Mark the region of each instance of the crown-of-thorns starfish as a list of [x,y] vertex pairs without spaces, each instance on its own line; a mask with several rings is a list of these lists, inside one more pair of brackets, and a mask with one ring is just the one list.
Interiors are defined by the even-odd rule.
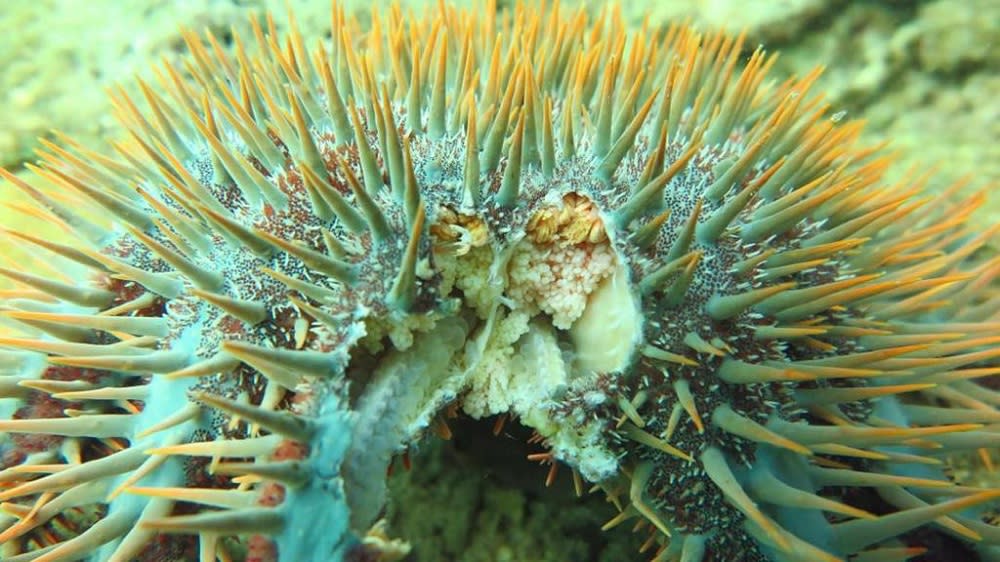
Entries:
[[[997,228],[979,231],[967,220],[984,193],[959,201],[922,195],[923,177],[887,185],[879,151],[856,146],[859,124],[830,119],[821,97],[808,92],[818,73],[774,84],[765,77],[774,60],[758,48],[744,60],[744,39],[679,27],[627,31],[617,12],[562,14],[558,6],[462,12],[443,3],[424,18],[393,7],[364,29],[334,6],[331,41],[310,50],[293,24],[287,38],[254,24],[254,47],[236,34],[231,56],[216,39],[185,35],[192,57],[140,84],[141,100],[119,92],[114,103],[129,136],[108,155],[73,142],[43,143],[40,165],[28,167],[53,187],[0,173],[35,201],[31,214],[66,231],[68,243],[6,229],[6,244],[45,254],[32,268],[8,263],[0,271],[19,287],[4,293],[1,316],[18,333],[0,340],[1,553],[6,561],[233,559],[305,561],[393,559],[408,550],[375,521],[386,499],[384,475],[392,458],[435,428],[447,434],[444,412],[517,417],[548,450],[532,459],[571,466],[576,483],[595,482],[620,510],[605,527],[636,517],[655,560],[897,561],[926,551],[908,532],[926,524],[996,555],[1000,533],[987,519],[1000,491],[958,485],[944,476],[942,459],[958,451],[994,449],[1000,439],[1000,395],[979,382],[998,373],[1000,300],[992,286],[1000,261],[979,255]],[[95,214],[114,217],[110,229],[91,219]]]

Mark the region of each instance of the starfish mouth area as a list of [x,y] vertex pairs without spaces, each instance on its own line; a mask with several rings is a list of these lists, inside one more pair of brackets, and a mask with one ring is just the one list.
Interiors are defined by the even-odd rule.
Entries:
[[[567,392],[586,397],[592,408],[608,399],[598,387],[607,384],[633,360],[643,331],[641,311],[624,264],[616,255],[595,203],[571,192],[532,215],[524,237],[504,251],[495,250],[483,221],[451,209],[440,209],[430,229],[434,240],[431,268],[441,274],[457,307],[453,315],[438,319],[414,333],[412,344],[403,349],[367,340],[372,352],[358,353],[346,372],[363,390],[353,406],[372,427],[369,434],[403,436],[399,441],[383,443],[380,450],[365,439],[350,458],[358,462],[354,474],[376,474],[388,467],[392,458],[420,440],[429,430],[446,436],[448,416],[459,412],[476,420],[496,416],[517,420],[549,448],[548,459],[565,461],[591,482],[612,477],[618,465],[614,455],[602,442],[605,423],[595,420],[565,421],[575,415],[558,404]],[[382,505],[377,494],[352,501],[354,513],[372,512],[363,506]],[[377,412],[389,395],[393,397],[391,412]],[[406,398],[394,390],[406,386]]]

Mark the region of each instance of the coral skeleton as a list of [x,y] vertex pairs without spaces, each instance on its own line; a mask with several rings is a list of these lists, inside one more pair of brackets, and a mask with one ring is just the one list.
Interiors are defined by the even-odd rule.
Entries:
[[775,58],[738,37],[677,26],[629,30],[613,8],[596,17],[552,6],[462,11],[443,2],[423,16],[392,7],[365,26],[334,5],[330,39],[310,49],[294,25],[281,35],[270,17],[227,49],[213,36],[184,35],[191,57],[139,84],[140,98],[114,93],[115,109],[129,136],[105,152],[65,139],[44,143],[33,179],[0,173],[33,200],[32,216],[65,232],[60,241],[5,228],[4,244],[43,258],[0,267],[12,284],[0,304],[0,556],[7,562],[214,560],[322,562],[402,559],[419,536],[394,539],[381,517],[387,501],[386,473],[395,457],[446,429],[453,416],[517,420],[544,450],[530,459],[568,468],[578,486],[589,483],[609,497],[608,529],[629,520],[648,537],[636,559],[660,561],[902,561],[933,551],[944,535],[986,559],[1000,555],[1000,529],[994,524],[1000,491],[956,482],[945,468],[949,457],[970,451],[988,461],[1000,441],[1000,394],[988,382],[1000,371],[1000,300],[994,286],[1000,263],[987,249],[998,228],[977,228],[968,216],[984,201],[985,188],[960,200],[961,184],[938,197],[927,194],[920,173],[891,184],[883,178],[889,159],[859,142],[860,124],[839,119],[811,87],[819,72],[779,82],[767,76]]

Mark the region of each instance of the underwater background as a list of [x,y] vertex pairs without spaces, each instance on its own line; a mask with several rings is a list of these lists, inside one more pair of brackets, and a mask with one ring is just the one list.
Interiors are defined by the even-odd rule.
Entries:
[[[875,1],[871,0],[635,0],[621,2],[622,15],[630,25],[660,27],[676,21],[689,21],[705,29],[746,30],[751,48],[758,43],[780,54],[774,73],[779,77],[804,73],[819,64],[827,67],[815,90],[826,92],[833,110],[867,121],[866,140],[875,143],[885,140],[898,155],[893,174],[912,168],[937,172],[930,187],[942,187],[970,173],[979,185],[1000,180],[1000,0]],[[273,11],[279,30],[286,28],[286,3],[294,10],[307,41],[321,40],[329,29],[328,0],[6,0],[0,10],[0,166],[19,173],[31,160],[39,138],[56,139],[56,130],[94,149],[121,136],[106,91],[120,87],[141,97],[132,77],[154,78],[153,68],[161,59],[176,60],[185,55],[180,29],[210,30],[224,38],[231,27],[246,34],[250,15]],[[526,442],[528,434],[509,424],[498,438],[492,435],[493,420],[455,425],[451,442],[435,441],[413,455],[411,471],[398,467],[391,481],[393,503],[388,512],[393,535],[411,538],[415,551],[407,560],[526,561],[594,560],[607,562],[634,560],[641,538],[622,526],[604,534],[597,531],[611,513],[602,494],[578,500],[566,474],[545,490],[546,469],[524,459],[535,451]],[[10,228],[33,219],[18,210],[19,193],[9,185],[0,184],[0,225]],[[999,480],[968,459],[954,459],[955,471],[978,470],[970,485]],[[990,224],[1000,220],[1000,195],[995,195],[976,219]],[[345,1],[349,10],[362,15],[389,2]],[[607,2],[565,0],[563,7],[600,10]],[[403,4],[417,11],[424,2],[408,0]],[[478,2],[466,0],[452,3],[474,7]]]

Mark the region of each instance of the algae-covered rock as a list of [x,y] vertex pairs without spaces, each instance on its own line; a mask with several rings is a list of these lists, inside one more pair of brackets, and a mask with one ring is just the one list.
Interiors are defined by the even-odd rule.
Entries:
[[992,0],[971,0],[960,2],[949,0],[938,0],[921,6],[918,16],[917,55],[921,69],[934,72],[952,73],[975,70],[982,66],[989,66],[995,70],[1000,61],[1000,3]]

